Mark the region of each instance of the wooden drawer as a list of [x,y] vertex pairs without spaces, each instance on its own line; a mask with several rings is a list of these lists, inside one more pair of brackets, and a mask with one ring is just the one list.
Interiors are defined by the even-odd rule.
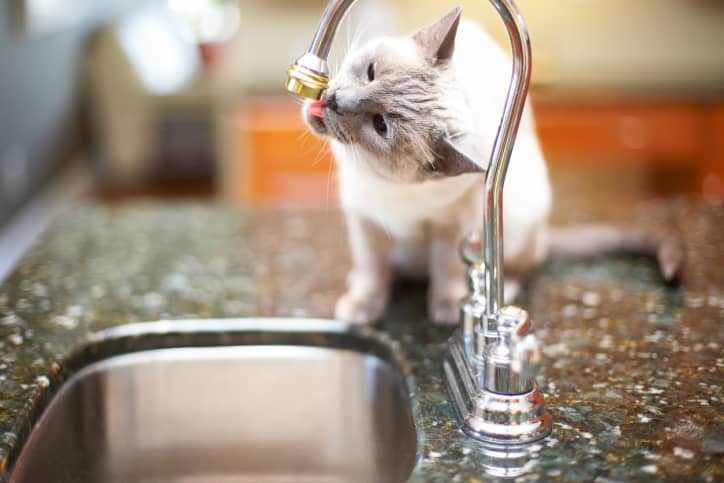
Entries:
[[[564,104],[548,102],[536,102],[534,107],[541,144],[549,164],[603,165],[608,166],[639,165],[676,167],[692,173],[693,184],[677,187],[681,191],[724,197],[724,104],[667,103],[649,104]],[[325,143],[308,133],[300,117],[299,104],[290,98],[279,101],[256,101],[239,107],[233,115],[233,139],[231,153],[231,198],[255,205],[303,204],[326,205],[334,202],[336,195],[333,161]]]
[[699,110],[695,107],[683,105],[566,105],[546,103],[537,103],[535,107],[537,126],[543,150],[552,162],[571,161],[579,163],[607,161],[617,163],[677,163],[696,156],[700,147],[701,124]]
[[333,174],[333,162],[327,145],[307,131],[300,117],[298,104],[292,102],[264,101],[250,104],[239,110],[234,116],[234,136],[232,152],[236,187],[240,188],[233,197],[238,200],[257,205],[273,205],[299,203],[310,204],[319,204],[334,200],[336,196],[336,181]]

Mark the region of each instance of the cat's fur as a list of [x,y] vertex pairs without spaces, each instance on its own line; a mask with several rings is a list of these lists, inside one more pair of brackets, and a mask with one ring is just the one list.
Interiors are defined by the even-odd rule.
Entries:
[[[380,317],[388,300],[393,267],[412,275],[429,275],[428,311],[435,322],[448,323],[456,321],[460,300],[465,294],[465,268],[460,259],[458,246],[462,237],[482,225],[484,169],[495,138],[511,70],[509,60],[486,32],[472,22],[460,22],[461,7],[456,7],[436,22],[406,38],[378,38],[349,53],[323,97],[324,116],[314,115],[308,102],[302,112],[311,130],[329,140],[338,168],[340,199],[347,219],[353,266],[348,278],[348,290],[337,302],[335,317],[360,324]],[[541,262],[549,252],[551,193],[545,162],[541,152],[528,105],[521,121],[504,188],[504,263],[508,273],[525,272]],[[601,249],[629,246],[615,235]],[[596,246],[595,227],[591,235]]]

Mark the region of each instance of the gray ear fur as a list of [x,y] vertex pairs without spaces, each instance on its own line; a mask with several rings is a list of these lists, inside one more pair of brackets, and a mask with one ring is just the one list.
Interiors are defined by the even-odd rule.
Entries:
[[435,150],[437,157],[434,166],[429,167],[431,176],[445,176],[447,177],[456,176],[467,173],[485,173],[487,170],[482,167],[479,154],[471,135],[467,134],[450,137],[443,138],[438,142]]
[[459,23],[462,8],[459,4],[438,20],[432,24],[419,30],[413,35],[413,39],[421,49],[425,57],[433,66],[443,61],[448,61],[453,55],[457,30]]

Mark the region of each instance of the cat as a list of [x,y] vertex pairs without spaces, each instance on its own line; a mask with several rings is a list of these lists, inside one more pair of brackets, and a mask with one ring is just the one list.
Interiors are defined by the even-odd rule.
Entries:
[[[428,314],[435,323],[448,324],[457,321],[460,302],[466,293],[465,268],[459,256],[459,244],[463,237],[482,226],[485,167],[496,135],[511,70],[511,62],[484,29],[472,22],[460,20],[462,10],[459,5],[428,26],[404,38],[382,37],[370,41],[350,52],[319,101],[306,101],[301,114],[312,132],[329,141],[337,168],[341,204],[346,220],[353,265],[347,279],[347,292],[336,302],[335,318],[353,323],[369,323],[381,317],[387,304],[394,270],[413,277],[429,277]],[[605,226],[593,226],[573,232],[550,230],[548,221],[553,200],[546,165],[537,137],[529,105],[525,108],[504,186],[504,263],[506,274],[525,274],[543,261],[553,251],[587,254],[615,250],[658,252],[661,269],[666,278],[673,278],[683,261],[680,246],[648,233]],[[515,295],[517,284],[506,282],[506,301]],[[587,241],[582,247],[579,235]]]

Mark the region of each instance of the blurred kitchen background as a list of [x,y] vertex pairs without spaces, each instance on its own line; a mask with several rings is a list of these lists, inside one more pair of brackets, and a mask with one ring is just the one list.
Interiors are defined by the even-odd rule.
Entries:
[[[326,2],[322,0],[5,0],[0,7],[0,278],[57,213],[76,197],[118,201],[141,198],[215,198],[253,206],[335,206],[331,160],[320,142],[305,133],[298,112],[300,103],[282,90],[287,66],[306,49]],[[531,32],[534,59],[532,97],[541,140],[548,159],[558,203],[576,204],[595,214],[595,207],[610,201],[631,202],[664,196],[724,197],[724,0],[517,0]],[[349,38],[409,32],[432,21],[458,1],[360,0],[344,28],[351,33],[340,36],[340,50]],[[485,1],[465,2],[465,16],[486,24],[507,51],[507,38],[496,14]]]

